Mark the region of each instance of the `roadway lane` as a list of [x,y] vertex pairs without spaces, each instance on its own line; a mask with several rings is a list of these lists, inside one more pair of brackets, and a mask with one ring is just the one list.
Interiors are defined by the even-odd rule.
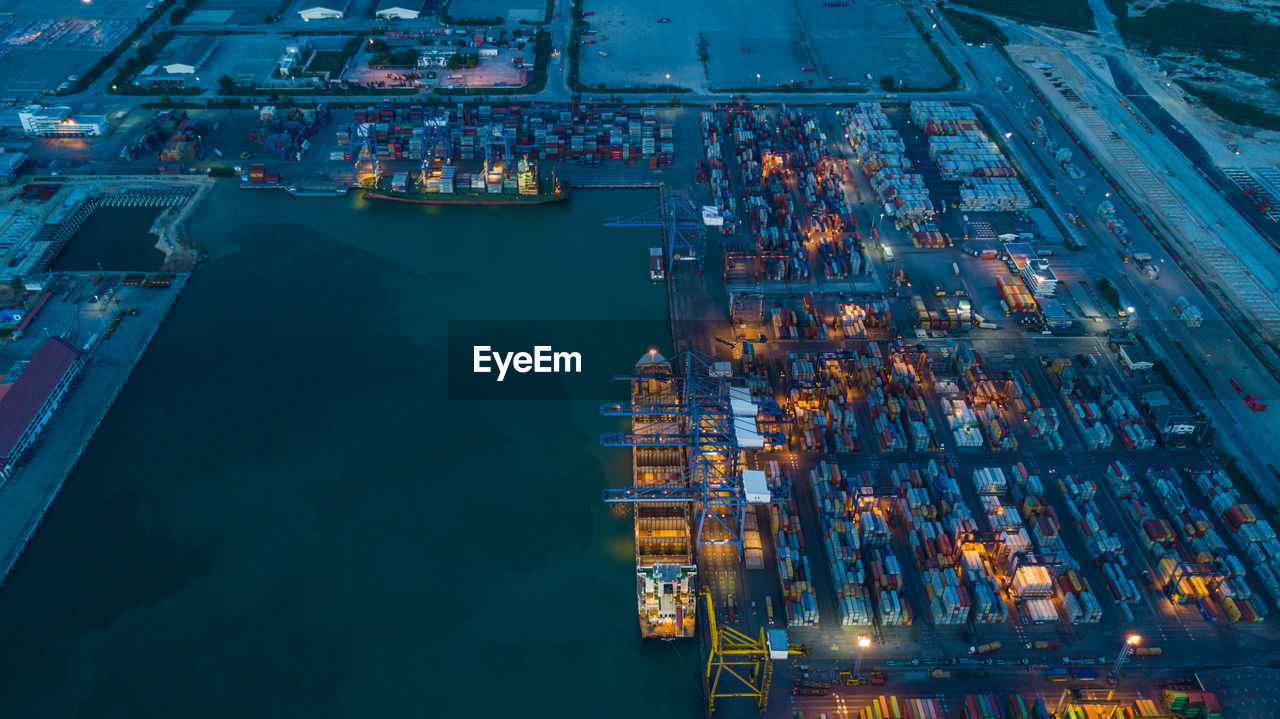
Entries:
[[1280,226],[1262,215],[1237,186],[1222,173],[1210,155],[1188,130],[1171,115],[1156,99],[1146,92],[1139,82],[1128,70],[1121,59],[1109,54],[1106,59],[1117,89],[1136,108],[1144,115],[1148,124],[1158,129],[1181,152],[1206,173],[1208,180],[1253,227],[1267,237],[1274,247],[1280,248]]

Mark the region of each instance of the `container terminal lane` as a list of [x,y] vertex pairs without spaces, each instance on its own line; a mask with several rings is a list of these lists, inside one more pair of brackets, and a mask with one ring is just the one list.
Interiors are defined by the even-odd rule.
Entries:
[[[1145,202],[1169,190],[1137,167],[1147,155],[1127,123],[1143,121],[1065,63],[966,46],[935,16],[960,86],[934,92],[780,93],[699,89],[666,108],[667,97],[634,92],[629,105],[568,93],[566,51],[549,59],[553,80],[529,102],[419,103],[415,99],[321,102],[306,108],[131,110],[114,120],[115,133],[82,141],[33,140],[27,152],[47,170],[5,198],[24,211],[56,212],[75,191],[65,187],[66,159],[121,176],[155,171],[179,176],[239,163],[242,187],[435,203],[566,201],[569,188],[654,187],[654,208],[595,229],[605,238],[643,232],[654,248],[637,255],[635,270],[667,285],[672,336],[635,338],[637,360],[602,411],[616,426],[600,442],[633,458],[631,475],[614,477],[604,497],[634,520],[639,635],[694,653],[707,713],[720,716],[999,717],[1280,716],[1272,688],[1280,581],[1274,441],[1276,380],[1256,354],[1275,342],[1272,308],[1240,300],[1227,278],[1229,253],[1251,254],[1262,268],[1276,261],[1262,229],[1233,245],[1207,234],[1182,238]],[[62,408],[26,418],[44,428],[42,442],[19,447],[25,464],[0,489],[12,517],[11,567],[71,464],[185,281],[184,273],[52,275],[31,293],[37,323],[5,353],[42,371],[23,382]],[[611,47],[588,55],[584,77],[611,80],[610,56],[631,57]],[[1193,180],[1181,211],[1212,208],[1217,194]],[[736,69],[713,43],[710,74],[732,86]],[[582,40],[558,2],[553,44]],[[80,177],[78,201],[113,196],[107,184]],[[625,25],[625,12],[609,10],[598,26]],[[813,35],[818,11],[806,2],[802,20]],[[68,367],[83,375],[64,398]],[[3,384],[18,393],[23,368]],[[835,52],[825,36],[817,55]],[[899,21],[892,7],[877,22]]]

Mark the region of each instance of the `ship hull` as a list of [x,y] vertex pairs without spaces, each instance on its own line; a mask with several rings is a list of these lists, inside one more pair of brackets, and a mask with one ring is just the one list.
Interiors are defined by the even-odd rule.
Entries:
[[534,205],[554,203],[569,200],[569,193],[529,195],[495,194],[423,193],[399,193],[387,191],[365,189],[363,195],[365,199],[387,200],[413,204],[436,205]]

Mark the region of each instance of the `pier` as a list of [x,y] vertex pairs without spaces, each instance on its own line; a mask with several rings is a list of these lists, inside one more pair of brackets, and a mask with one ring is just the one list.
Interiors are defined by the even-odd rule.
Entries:
[[[138,315],[125,317],[110,338],[98,340],[85,356],[85,368],[40,436],[25,462],[0,488],[0,588],[23,553],[28,542],[47,512],[180,294],[189,276],[180,273],[167,288],[122,287],[118,293],[118,303],[102,314],[104,319],[116,310],[137,309]],[[47,325],[70,308],[56,302],[45,308],[28,330],[26,339],[0,350],[0,366],[6,367],[23,358],[18,354],[46,337]],[[88,336],[98,331],[98,317],[84,320],[87,326],[79,333]],[[76,315],[90,315],[97,310],[75,308]],[[72,337],[73,344],[80,347],[88,337]],[[78,279],[92,277],[81,272]]]

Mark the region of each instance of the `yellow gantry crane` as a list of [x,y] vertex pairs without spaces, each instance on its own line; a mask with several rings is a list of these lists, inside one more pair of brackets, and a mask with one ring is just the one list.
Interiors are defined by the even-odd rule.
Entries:
[[[803,646],[787,645],[784,638],[779,642],[775,640],[772,650],[765,628],[761,628],[758,638],[751,637],[733,627],[717,625],[713,600],[710,590],[704,587],[700,592],[707,619],[706,625],[710,642],[705,673],[703,677],[708,716],[714,714],[717,699],[738,698],[755,698],[758,711],[763,713],[767,706],[772,674],[772,662],[785,652],[785,656],[802,656],[809,651]],[[773,630],[784,637],[785,631]]]

